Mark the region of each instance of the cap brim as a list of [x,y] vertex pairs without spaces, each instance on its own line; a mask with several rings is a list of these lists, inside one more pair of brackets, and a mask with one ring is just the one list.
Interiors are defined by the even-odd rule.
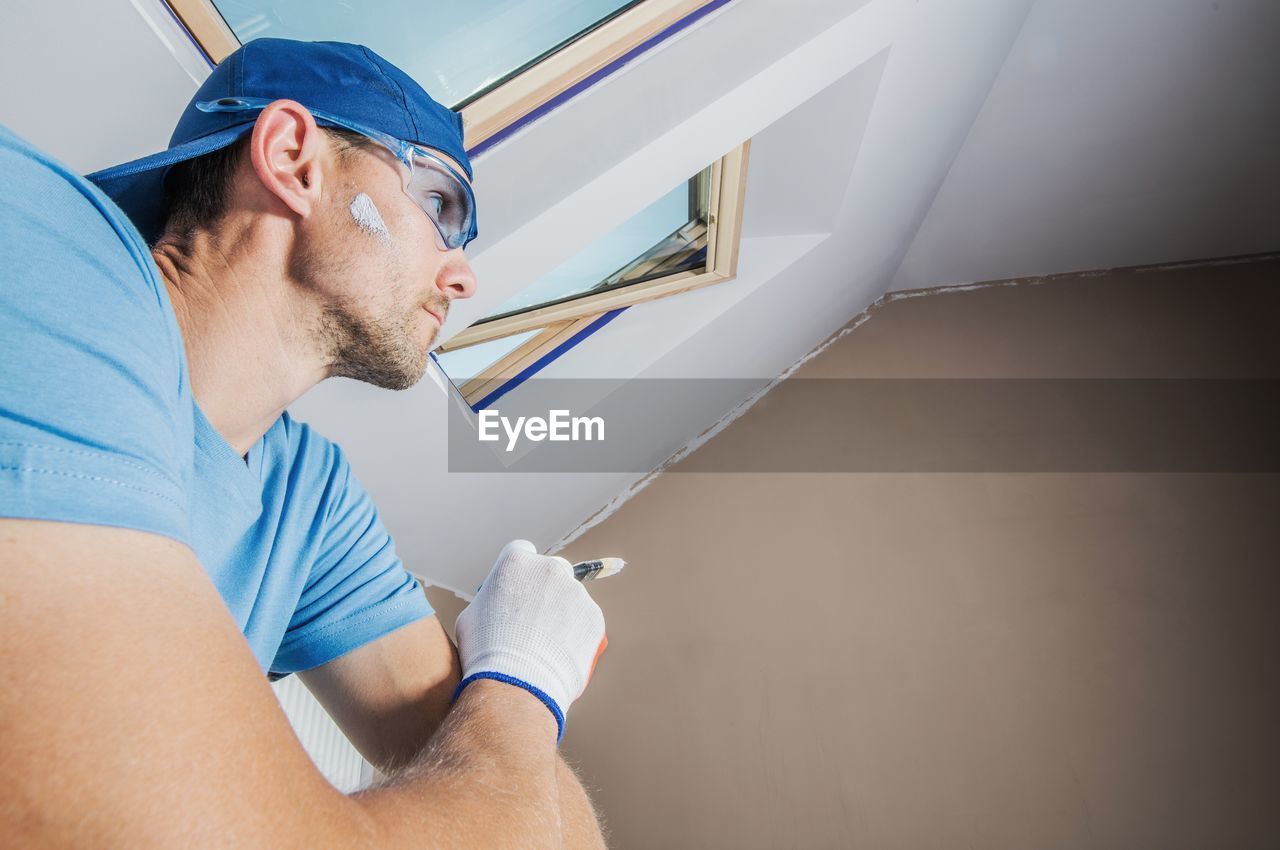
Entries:
[[149,245],[158,240],[163,222],[163,182],[169,168],[174,165],[215,151],[230,145],[253,127],[253,119],[245,123],[226,128],[167,150],[89,174],[86,178],[93,182],[124,211]]

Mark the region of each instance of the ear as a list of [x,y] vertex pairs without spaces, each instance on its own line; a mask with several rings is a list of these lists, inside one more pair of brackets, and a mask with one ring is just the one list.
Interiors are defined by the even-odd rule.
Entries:
[[263,109],[255,123],[250,140],[250,157],[254,171],[264,187],[295,213],[305,218],[319,199],[321,190],[320,169],[321,157],[326,148],[322,139],[322,132],[307,109],[294,100],[276,100]]

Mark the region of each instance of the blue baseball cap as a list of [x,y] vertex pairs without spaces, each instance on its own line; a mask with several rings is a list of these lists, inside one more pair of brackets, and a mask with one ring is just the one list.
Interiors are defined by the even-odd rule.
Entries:
[[[463,144],[462,116],[432,99],[411,77],[366,47],[341,42],[308,42],[264,37],[248,42],[224,59],[209,75],[181,115],[167,150],[87,175],[127,214],[149,245],[158,239],[162,225],[164,178],[172,165],[224,148],[252,130],[259,112],[206,112],[195,107],[197,102],[240,97],[293,100],[308,108],[322,111],[408,142],[445,153],[463,167],[469,179],[474,175]],[[317,118],[320,126],[332,123]]]

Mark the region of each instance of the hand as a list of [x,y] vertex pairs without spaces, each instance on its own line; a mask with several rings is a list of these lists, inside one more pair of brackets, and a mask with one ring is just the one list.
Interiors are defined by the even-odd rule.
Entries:
[[581,695],[607,642],[603,614],[579,581],[574,578],[571,565],[563,558],[539,555],[532,543],[518,539],[504,546],[493,569],[469,606],[459,615],[456,626],[463,677],[455,696],[473,680],[486,677],[524,688],[545,703],[557,720],[559,737],[563,737],[565,714],[570,704]]

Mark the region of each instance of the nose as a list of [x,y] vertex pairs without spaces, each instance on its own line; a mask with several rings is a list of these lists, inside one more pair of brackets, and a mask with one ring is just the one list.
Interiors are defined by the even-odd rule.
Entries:
[[470,298],[475,292],[478,285],[475,275],[462,249],[457,247],[446,252],[446,261],[441,265],[436,281],[437,288],[450,300]]

